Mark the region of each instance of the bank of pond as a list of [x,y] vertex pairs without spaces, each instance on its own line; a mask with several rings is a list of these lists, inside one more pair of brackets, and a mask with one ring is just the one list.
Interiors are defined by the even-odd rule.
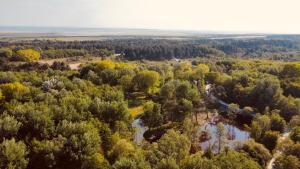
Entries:
[[[231,123],[227,120],[222,115],[218,115],[207,122],[203,125],[199,127],[198,131],[199,143],[199,147],[203,150],[210,148],[214,152],[218,152],[218,144],[217,127],[218,123],[224,123],[224,142],[226,146],[230,148],[234,148],[239,143],[246,141],[250,138],[250,134],[244,127],[239,125],[238,123],[234,124]],[[145,140],[149,142],[154,142],[158,140],[167,130],[180,125],[180,123],[172,123],[161,126],[157,128],[150,129],[146,126],[143,126],[141,116],[133,121],[132,126],[136,130],[134,134],[134,142],[139,145]]]

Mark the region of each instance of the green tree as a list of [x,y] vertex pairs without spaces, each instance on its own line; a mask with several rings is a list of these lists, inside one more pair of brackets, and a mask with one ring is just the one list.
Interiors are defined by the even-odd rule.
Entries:
[[215,134],[217,139],[218,151],[220,153],[225,143],[225,128],[223,123],[218,123],[217,126]]
[[21,123],[17,121],[14,117],[7,114],[2,114],[0,117],[0,135],[4,138],[10,138],[16,136],[18,132],[21,125]]
[[109,169],[111,168],[109,163],[102,154],[98,153],[95,154],[87,159],[83,164],[82,168],[85,169]]
[[160,126],[163,122],[163,116],[161,112],[161,108],[160,104],[151,102],[147,102],[144,106],[144,110],[143,121],[145,124],[147,126],[151,128]]
[[298,158],[294,156],[290,155],[286,156],[282,155],[280,156],[275,160],[274,165],[274,169],[299,169],[300,167],[300,162]]
[[73,168],[82,167],[86,160],[87,160],[94,156],[95,154],[99,152],[101,143],[101,138],[99,137],[98,130],[91,124],[83,121],[79,123],[75,123],[69,122],[65,120],[61,122],[57,128],[57,133],[61,135],[67,139],[62,149],[62,156],[60,156],[64,159],[60,159],[60,167]]
[[261,142],[265,147],[271,151],[276,147],[279,136],[279,133],[275,131],[267,131],[263,137],[261,141]]
[[278,79],[273,77],[274,78],[269,77],[267,78],[259,79],[256,83],[255,87],[254,87],[252,92],[253,94],[253,98],[255,98],[254,104],[256,108],[258,108],[259,111],[264,111],[266,107],[274,108],[278,107],[280,100],[282,96],[282,90],[280,86],[280,83]]
[[251,137],[258,141],[263,137],[268,130],[270,130],[271,125],[271,121],[269,117],[270,116],[264,115],[257,115],[253,121],[252,120],[250,132],[251,132]]
[[125,91],[129,91],[131,89],[132,85],[132,83],[133,75],[124,75],[126,76],[122,76],[118,81],[118,83],[123,87],[121,88]]
[[191,155],[184,159],[181,163],[181,166],[180,164],[181,169],[219,169],[219,167],[215,165],[213,160],[210,160],[204,157],[199,153],[198,153]]
[[175,93],[175,87],[176,89],[175,83],[176,82],[173,81],[169,82],[163,85],[160,90],[160,97],[164,99],[164,101],[170,100],[174,99]]
[[123,101],[113,101],[107,102],[109,101],[104,101],[98,98],[95,98],[90,107],[91,108],[89,108],[93,115],[100,120],[105,122],[111,125],[113,127],[116,122],[117,121],[128,120],[130,117],[130,115],[128,111],[128,108],[125,102]]
[[155,71],[146,70],[142,71],[137,74],[134,77],[132,81],[133,81],[134,86],[137,90],[145,92],[146,94],[158,92],[158,88],[160,84],[160,77],[158,73]]
[[158,164],[156,168],[159,169],[180,169],[176,162],[177,161],[172,158],[168,158],[166,159],[162,159]]
[[271,118],[271,130],[281,132],[283,132],[286,126],[286,123],[284,119],[277,113],[272,113]]
[[256,142],[252,139],[250,139],[250,140],[244,143],[241,149],[241,150],[245,151],[248,155],[254,159],[262,166],[266,166],[268,162],[271,158],[272,157],[268,149],[265,148],[264,145],[260,144]]
[[32,140],[31,145],[31,155],[30,162],[28,168],[36,169],[43,168],[58,168],[61,159],[60,158],[60,154],[62,154],[64,144],[66,144],[67,139],[61,136],[58,136],[58,137],[51,140],[45,140],[39,141],[35,139]]
[[134,152],[135,150],[134,146],[131,143],[124,139],[120,139],[112,148],[113,149],[109,152],[109,156],[110,158],[113,162],[121,158],[121,157],[125,157],[129,154]]
[[152,156],[150,160],[154,162],[152,163],[158,163],[161,159],[165,159],[172,158],[176,161],[176,165],[188,155],[190,150],[191,144],[189,140],[185,135],[181,134],[180,133],[173,130],[169,130],[166,134],[162,136],[160,140],[152,145],[150,150],[148,156]]
[[289,64],[285,64],[281,72],[281,76],[286,78],[293,77],[299,77],[300,75],[300,64],[296,63],[287,63]]
[[224,169],[261,169],[260,165],[255,161],[244,153],[240,153],[235,151],[229,150],[228,152],[224,151],[219,154],[213,158],[214,160],[214,164],[216,164],[219,168]]
[[0,48],[0,58],[3,58],[1,57],[6,58],[11,58],[13,54],[13,51],[9,48]]
[[297,115],[293,116],[289,123],[289,127],[293,128],[299,126],[300,126],[300,115]]
[[28,163],[27,154],[28,154],[26,146],[22,141],[16,142],[14,138],[10,139],[12,140],[4,140],[0,145],[0,168],[15,169],[24,169],[27,167]]
[[300,127],[297,127],[293,128],[293,129],[291,133],[290,138],[295,142],[299,142],[300,140]]
[[111,167],[114,169],[151,169],[150,163],[148,161],[147,162],[143,153],[143,151],[139,150],[137,150],[133,153],[131,153],[125,156],[123,156],[115,162],[113,166]]

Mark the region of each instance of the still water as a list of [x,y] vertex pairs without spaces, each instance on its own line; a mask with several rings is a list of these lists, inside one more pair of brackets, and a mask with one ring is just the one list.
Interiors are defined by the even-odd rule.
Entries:
[[[250,137],[250,133],[235,126],[230,124],[224,124],[225,134],[225,146],[227,146],[231,148],[233,148],[235,147],[237,143],[242,142],[249,139]],[[208,123],[201,127],[201,131],[208,131],[210,134],[210,139],[206,141],[200,143],[201,149],[204,150],[211,146],[212,150],[215,152],[218,150],[217,141],[216,135],[217,125],[212,123]]]
[[140,118],[138,118],[134,120],[131,125],[133,125],[131,126],[135,129],[134,138],[134,142],[139,145],[140,144],[141,144],[144,138],[143,135],[148,129],[148,127],[147,126],[143,126],[142,121]]

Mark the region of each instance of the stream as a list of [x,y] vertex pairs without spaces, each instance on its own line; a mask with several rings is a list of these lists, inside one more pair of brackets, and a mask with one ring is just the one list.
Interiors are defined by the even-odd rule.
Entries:
[[134,138],[134,142],[138,145],[140,145],[144,139],[143,134],[144,136],[144,134],[148,129],[148,127],[147,126],[143,126],[143,124],[141,118],[142,117],[140,117],[136,119],[132,122],[131,126],[133,126],[131,127],[135,129]]

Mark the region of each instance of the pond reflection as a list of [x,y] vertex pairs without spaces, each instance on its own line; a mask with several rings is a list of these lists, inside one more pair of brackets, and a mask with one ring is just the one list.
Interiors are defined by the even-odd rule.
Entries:
[[[235,126],[230,124],[224,124],[225,134],[225,146],[227,146],[231,148],[234,148],[237,142],[242,142],[249,139],[250,137],[250,133]],[[209,147],[211,147],[213,152],[217,152],[218,150],[216,133],[217,129],[217,124],[213,123],[208,123],[201,127],[201,132],[205,131],[209,133],[208,136],[209,136],[208,140],[204,141],[200,143],[200,146],[202,150],[206,150]]]

